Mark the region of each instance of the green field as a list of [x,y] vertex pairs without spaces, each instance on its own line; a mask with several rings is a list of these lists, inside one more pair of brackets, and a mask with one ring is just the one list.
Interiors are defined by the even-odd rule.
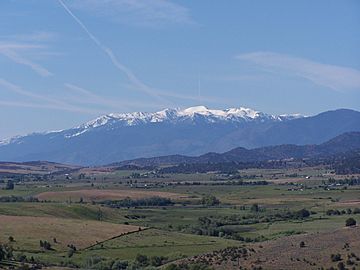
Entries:
[[[160,265],[229,247],[251,247],[255,242],[270,241],[293,235],[330,232],[344,227],[345,220],[350,216],[359,217],[351,212],[360,206],[360,186],[337,186],[327,187],[323,185],[329,177],[329,171],[324,168],[303,168],[300,170],[263,170],[255,169],[240,171],[245,184],[239,185],[225,175],[209,174],[177,174],[160,177],[132,178],[134,171],[116,171],[112,173],[93,174],[85,179],[79,179],[78,174],[73,174],[69,180],[60,175],[46,181],[30,179],[25,179],[12,190],[0,189],[0,223],[2,230],[0,238],[1,243],[13,247],[14,258],[26,257],[25,261],[30,265],[35,262],[52,267],[66,266],[87,269],[108,269],[109,265],[115,262],[127,262],[137,269],[141,268],[138,263],[139,254],[147,257],[149,268],[152,261],[160,260]],[[159,196],[170,199],[173,203],[165,205],[135,205],[143,200]],[[206,204],[202,200],[210,195],[220,202],[213,205]],[[115,204],[127,197],[133,205],[126,206]],[[40,240],[51,243],[51,249],[46,249],[39,245]],[[297,216],[300,209],[306,209],[310,215],[302,217]],[[338,211],[339,215],[327,215],[329,209]],[[253,185],[254,181],[269,181],[265,184]],[[343,178],[330,173],[333,179]],[[72,251],[69,245],[74,245],[77,249]]]

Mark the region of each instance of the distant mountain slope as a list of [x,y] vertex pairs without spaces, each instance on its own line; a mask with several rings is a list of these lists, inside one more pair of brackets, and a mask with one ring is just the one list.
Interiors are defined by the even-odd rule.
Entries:
[[72,165],[66,164],[62,164],[44,161],[34,161],[30,162],[25,162],[21,163],[17,162],[0,162],[0,176],[5,175],[11,175],[33,174],[48,175],[51,173],[67,173],[79,169],[80,167]]
[[[256,139],[259,144],[264,146],[266,145],[289,144],[297,144],[301,145],[310,144],[318,144],[329,140],[342,133],[354,131],[360,131],[360,112],[344,109],[339,109],[339,110],[323,112],[313,117],[304,118],[300,119],[296,119],[293,121],[278,123],[271,127],[262,134],[259,134]],[[342,132],[338,133],[340,129]]]
[[[74,128],[55,132],[37,133],[13,138],[0,142],[0,160],[11,161],[46,160],[55,162],[85,165],[99,165],[141,157],[161,156],[174,154],[194,156],[209,152],[223,152],[238,147],[252,148],[271,145],[286,144],[315,144],[322,143],[333,137],[349,131],[360,131],[360,112],[345,109],[327,112],[311,117],[303,117],[299,115],[285,115],[275,116],[245,108],[233,108],[225,110],[212,110],[202,106],[182,110],[168,109],[153,113],[147,113],[139,112],[123,114],[111,114],[103,116]],[[244,148],[244,154],[251,155]]]
[[286,144],[286,145],[271,146],[252,149],[251,150],[239,147],[221,154],[215,153],[209,153],[195,157],[190,157],[177,155],[149,158],[143,158],[115,163],[111,165],[123,166],[126,165],[149,166],[171,165],[175,165],[183,163],[215,163],[238,162],[250,162],[296,158],[306,158],[323,157],[323,158],[346,153],[357,150],[360,150],[360,132],[350,132],[338,136],[324,143],[317,145],[302,145],[304,146]]

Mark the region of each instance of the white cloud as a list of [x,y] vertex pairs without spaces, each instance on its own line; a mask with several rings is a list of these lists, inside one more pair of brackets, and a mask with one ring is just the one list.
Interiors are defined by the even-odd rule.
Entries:
[[360,89],[360,70],[339,66],[320,63],[308,59],[291,56],[283,54],[268,52],[252,52],[254,53],[241,54],[236,57],[237,59],[250,62],[273,71],[284,74],[287,74],[303,78],[309,80],[318,85],[324,86],[338,91],[342,91],[354,89]]
[[93,111],[83,110],[79,108],[77,109],[68,108],[68,107],[59,106],[51,104],[42,104],[31,102],[11,101],[6,101],[0,100],[0,105],[4,106],[15,107],[32,108],[39,109],[43,109],[58,110],[63,111],[78,112],[82,113],[89,114],[89,113],[97,115],[97,114],[101,114],[103,112],[91,110]]
[[44,48],[44,46],[35,44],[22,43],[14,42],[6,42],[0,41],[0,50],[24,50],[37,49]]
[[[170,98],[172,99],[181,100],[186,100],[191,101],[197,103],[191,103],[193,104],[202,105],[202,102],[213,103],[218,104],[222,104],[226,105],[231,104],[232,100],[216,96],[200,95],[199,94],[199,89],[193,90],[194,93],[198,93],[198,95],[182,94],[183,93],[188,91],[190,89],[184,90],[176,90],[172,89],[171,91],[167,90],[153,89],[157,95]],[[135,90],[134,86],[129,84],[123,84],[124,87]],[[178,105],[174,103],[173,105]],[[204,89],[205,91],[206,93],[206,89]]]
[[69,83],[65,83],[64,86],[71,91],[76,94],[77,98],[72,100],[76,102],[76,103],[89,104],[104,106],[108,109],[113,107],[117,112],[121,108],[122,110],[126,108],[130,110],[133,107],[141,107],[158,108],[160,105],[152,102],[150,103],[136,102],[129,100],[123,100],[125,99],[120,100],[115,98],[106,98],[102,96],[96,94],[89,90],[79,86]]
[[22,55],[21,56],[21,52],[23,52],[35,50],[40,49],[45,47],[40,45],[34,44],[23,43],[17,42],[0,42],[0,54],[4,55],[5,56],[14,62],[18,64],[26,66],[30,68],[35,72],[44,77],[47,77],[53,75],[51,72],[44,67],[37,63],[28,59]]
[[30,67],[33,70],[40,75],[44,77],[47,77],[52,75],[52,73],[45,68],[38,64],[30,60],[23,57],[14,51],[10,50],[8,50],[0,49],[0,53],[12,60],[13,62]]
[[266,76],[257,74],[243,74],[241,75],[234,75],[220,76],[216,76],[208,77],[205,79],[212,81],[223,81],[227,82],[246,81],[256,81],[263,80],[267,77]]
[[[68,98],[63,92],[61,97],[57,97],[40,94],[30,91],[24,89],[20,86],[10,82],[0,77],[0,90],[5,89],[18,95],[28,99],[24,101],[19,99],[13,100],[6,100],[2,99],[0,94],[0,105],[7,106],[12,106],[30,108],[48,109],[96,115],[109,113],[109,108],[115,108],[115,112],[122,110],[125,108],[131,108],[128,106],[135,106],[143,108],[145,107],[150,108],[159,108],[159,105],[154,103],[144,103],[135,101],[127,100],[108,99],[95,94],[88,90],[72,84],[67,83],[63,84],[66,88],[79,95]],[[104,108],[102,109],[98,109],[99,106]]]
[[0,77],[0,87],[17,94],[31,99],[31,101],[23,102],[17,100],[15,101],[7,101],[1,100],[1,104],[11,106],[11,105],[25,107],[42,108],[53,109],[67,111],[77,112],[89,114],[99,114],[100,111],[83,107],[73,105],[65,102],[59,99],[38,94],[28,91],[19,86],[12,83]]
[[97,15],[106,17],[118,22],[144,26],[155,26],[167,24],[194,24],[194,22],[190,15],[189,10],[185,7],[167,0],[73,0],[68,2],[74,8],[90,12]]
[[34,32],[27,34],[20,34],[6,35],[0,36],[1,39],[8,39],[12,40],[25,41],[30,42],[28,41],[35,42],[42,42],[51,41],[55,40],[58,36],[58,34],[53,32],[43,31],[34,31]]

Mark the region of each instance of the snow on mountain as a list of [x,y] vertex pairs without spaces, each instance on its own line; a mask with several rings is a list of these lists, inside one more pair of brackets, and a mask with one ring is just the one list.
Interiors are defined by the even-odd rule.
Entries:
[[343,109],[321,113],[315,116],[305,117],[298,115],[272,115],[245,108],[231,108],[223,110],[210,109],[203,106],[197,106],[185,109],[167,109],[155,112],[115,113],[102,116],[74,128],[58,131],[37,133],[16,137],[0,142],[0,160],[17,161],[45,160],[63,163],[69,163],[89,165],[103,164],[140,157],[163,156],[175,154],[184,155],[198,155],[209,152],[223,152],[238,147],[253,148],[272,145],[287,144],[318,144],[345,132],[360,131],[360,112]]
[[197,117],[201,117],[208,123],[232,122],[237,123],[255,121],[276,121],[284,121],[304,117],[300,114],[280,115],[271,115],[248,108],[241,107],[237,108],[231,108],[222,110],[216,109],[210,109],[205,106],[195,106],[184,109],[172,109],[168,108],[157,112],[143,112],[121,113],[112,113],[104,115],[76,127],[66,130],[49,131],[45,132],[29,134],[22,136],[17,136],[0,141],[0,146],[15,143],[21,143],[21,138],[31,135],[42,134],[54,134],[52,135],[62,134],[67,139],[79,136],[93,129],[104,127],[111,129],[116,125],[129,126],[143,125],[149,123],[155,123],[166,122],[174,124],[183,121],[193,121]]
[[180,109],[166,109],[156,112],[113,113],[101,116],[84,124],[70,130],[65,135],[66,138],[70,138],[78,136],[92,129],[106,126],[110,128],[114,125],[132,126],[150,123],[157,123],[164,122],[175,123],[188,120],[193,121],[198,116],[203,117],[203,119],[209,123],[221,122],[222,121],[233,122],[256,121],[282,121],[302,117],[300,114],[292,115],[287,115],[275,116],[264,113],[248,108],[241,107],[239,108],[231,108],[223,110],[213,109],[209,109],[204,106],[194,106],[182,110]]
[[165,122],[166,121],[174,122],[184,120],[192,119],[197,116],[202,116],[214,119],[215,118],[219,120],[253,120],[259,118],[276,119],[283,120],[275,116],[269,115],[247,108],[232,108],[224,110],[219,110],[209,109],[204,106],[197,106],[195,107],[191,107],[183,110],[179,109],[167,109],[153,113],[145,112],[123,113],[114,113],[102,116],[94,120],[90,121],[79,127],[80,128],[87,128],[91,127],[94,128],[114,122],[122,122],[129,126],[147,123]]
[[8,138],[0,141],[0,146],[10,144],[14,142],[18,139],[22,137],[23,136],[13,136],[15,137]]

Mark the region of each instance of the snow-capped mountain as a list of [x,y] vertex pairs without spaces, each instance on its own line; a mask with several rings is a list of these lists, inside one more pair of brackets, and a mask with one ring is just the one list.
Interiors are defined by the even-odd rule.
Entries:
[[209,109],[203,106],[197,106],[184,109],[167,109],[155,112],[114,113],[102,116],[76,127],[64,130],[41,133],[37,133],[11,138],[0,142],[0,160],[13,161],[45,160],[50,161],[90,165],[102,164],[141,157],[147,157],[172,154],[197,155],[212,151],[217,152],[224,152],[239,146],[250,148],[287,143],[300,144],[318,144],[347,131],[360,131],[360,113],[352,110],[344,110],[330,111],[311,117],[304,117],[298,114],[290,115],[272,115],[246,108],[233,108],[222,110]]
[[97,118],[70,130],[64,136],[68,138],[79,136],[96,128],[104,127],[112,129],[116,126],[130,126],[145,125],[151,123],[170,123],[174,124],[184,122],[193,123],[201,121],[209,123],[226,123],[231,122],[235,124],[254,121],[264,122],[269,121],[284,121],[304,117],[299,114],[283,115],[275,116],[264,113],[248,108],[231,108],[223,110],[208,109],[206,106],[196,106],[194,107],[190,107],[183,110],[179,109],[166,109],[156,112],[144,112],[122,113],[113,113],[101,116]]
[[238,125],[242,123],[257,122],[272,122],[285,121],[305,117],[300,114],[271,115],[248,108],[241,107],[239,108],[231,108],[223,110],[213,109],[209,109],[204,106],[196,106],[183,109],[173,109],[169,108],[155,112],[143,112],[121,113],[112,113],[98,117],[81,125],[67,130],[49,131],[41,133],[36,133],[23,136],[18,136],[1,141],[0,142],[0,146],[16,142],[20,143],[22,138],[30,135],[63,134],[65,138],[70,138],[78,136],[97,128],[102,128],[113,129],[120,126],[135,126],[144,125],[152,123],[165,123],[169,124],[190,123],[196,124],[200,122],[212,124],[227,123],[232,123]]

